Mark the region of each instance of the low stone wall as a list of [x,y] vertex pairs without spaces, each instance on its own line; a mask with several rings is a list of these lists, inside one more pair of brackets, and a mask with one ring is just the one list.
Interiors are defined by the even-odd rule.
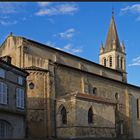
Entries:
[[74,126],[70,128],[68,127],[61,127],[57,128],[57,137],[59,138],[63,137],[64,138],[82,138],[86,137],[91,138],[115,138],[116,136],[115,128],[99,127],[90,127],[86,126],[88,127],[85,126],[81,127],[83,126],[77,127],[79,126]]
[[76,137],[90,137],[101,138],[99,137],[108,138],[114,138],[116,135],[115,128],[103,127],[77,127],[76,130]]

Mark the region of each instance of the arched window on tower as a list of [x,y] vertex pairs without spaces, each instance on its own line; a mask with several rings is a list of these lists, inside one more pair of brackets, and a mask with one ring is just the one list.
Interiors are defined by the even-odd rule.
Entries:
[[35,66],[35,57],[33,55],[32,60],[32,66]]
[[90,123],[88,124],[93,123],[93,114],[92,107],[90,107],[88,111],[88,123]]
[[117,67],[119,68],[120,67],[119,64],[119,54],[117,57]]
[[121,60],[120,64],[121,62],[121,69],[123,69],[123,58],[122,56],[120,62]]
[[67,124],[67,115],[66,108],[63,106],[61,110],[61,114],[62,124]]
[[112,67],[112,56],[110,56],[109,59],[109,66]]
[[103,65],[106,66],[106,58],[103,58]]

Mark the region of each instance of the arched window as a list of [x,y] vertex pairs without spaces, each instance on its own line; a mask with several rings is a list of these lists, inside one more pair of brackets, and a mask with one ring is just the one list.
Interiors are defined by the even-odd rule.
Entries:
[[112,67],[112,57],[111,55],[109,59],[110,67]]
[[37,64],[39,67],[39,58],[37,58]]
[[89,125],[91,123],[93,123],[93,114],[92,107],[90,107],[90,109],[88,111],[88,121]]
[[123,69],[123,57],[121,57],[121,63],[120,61],[121,65],[121,69]]
[[119,94],[117,93],[115,93],[115,97],[117,101],[119,98]]
[[12,138],[12,128],[11,124],[4,120],[0,120],[0,139],[5,138]]
[[7,104],[7,85],[5,83],[1,82],[0,83],[0,104]]
[[67,124],[67,113],[65,107],[63,106],[61,110],[61,114],[62,124]]
[[103,65],[106,66],[106,58],[103,58]]
[[117,67],[119,68],[120,67],[119,64],[119,54],[117,57]]

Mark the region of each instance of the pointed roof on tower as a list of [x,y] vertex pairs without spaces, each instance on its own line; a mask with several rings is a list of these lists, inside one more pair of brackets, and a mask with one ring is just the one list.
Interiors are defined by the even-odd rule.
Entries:
[[113,48],[113,46],[112,46],[115,41],[116,49],[120,49],[120,43],[118,35],[117,30],[114,19],[114,11],[112,11],[112,16],[109,28],[106,40],[105,47],[105,51],[108,52],[106,51],[111,51]]

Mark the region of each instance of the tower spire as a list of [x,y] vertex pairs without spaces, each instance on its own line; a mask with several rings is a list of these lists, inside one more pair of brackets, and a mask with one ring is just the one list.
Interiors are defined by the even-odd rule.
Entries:
[[100,47],[100,54],[99,56],[100,64],[106,66],[104,67],[108,67],[119,71],[122,72],[122,80],[123,82],[127,82],[126,67],[126,59],[125,48],[124,43],[120,44],[119,38],[118,36],[117,29],[115,24],[114,15],[114,10],[112,7],[112,15],[109,28],[107,36],[105,46],[104,44],[104,48],[102,44]]
[[112,44],[113,46],[113,42],[117,43],[114,45],[116,45],[116,49],[120,49],[120,43],[118,35],[117,30],[115,23],[114,16],[114,8],[112,8],[112,16],[109,28],[106,40],[105,49],[106,52],[111,51],[113,48]]

